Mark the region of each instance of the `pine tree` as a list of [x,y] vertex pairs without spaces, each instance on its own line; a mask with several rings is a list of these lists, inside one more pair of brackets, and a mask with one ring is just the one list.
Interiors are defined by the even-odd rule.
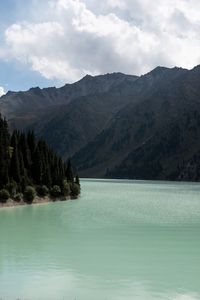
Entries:
[[10,138],[8,129],[8,125],[5,119],[2,118],[0,113],[0,187],[3,188],[3,186],[9,182],[9,170],[10,152],[10,147],[9,149],[10,142]]
[[33,155],[32,174],[31,172],[32,176],[32,177],[35,183],[38,184],[42,184],[42,178],[43,174],[42,171],[43,173],[42,162],[41,155],[39,147],[37,146]]
[[20,137],[20,132],[18,130],[14,130],[12,134],[10,142],[10,146],[13,147],[16,145],[16,139],[17,141],[17,145],[18,145]]
[[31,160],[33,160],[34,152],[35,154],[36,144],[36,140],[35,135],[33,131],[29,131],[27,135],[27,141],[30,151],[31,156]]
[[74,177],[72,168],[70,159],[69,158],[67,165],[66,172],[65,170],[65,175],[67,179],[68,182],[72,182],[73,184],[74,180]]
[[[72,187],[71,194],[74,196],[80,190],[79,185],[79,178],[77,174],[75,182],[72,168],[70,160],[68,161],[67,166],[63,161],[47,144],[44,140],[40,140],[37,142],[33,131],[30,131],[26,134],[16,130],[14,130],[10,139],[7,121],[0,116],[0,190],[7,189],[11,194],[13,198],[17,191],[24,193],[27,189],[27,186],[35,187],[35,185],[39,185],[41,187],[45,185],[47,191],[50,190],[56,189],[62,192],[66,197],[70,192],[70,187]],[[24,195],[20,195],[19,200]]]
[[20,164],[20,158],[18,150],[18,145],[17,132],[14,132],[12,136],[12,143],[13,151],[10,166],[10,177],[18,184],[20,184],[21,179]]
[[30,169],[31,163],[32,163],[31,160],[31,154],[30,150],[25,133],[21,133],[20,136],[19,143],[19,147],[22,153],[24,162],[24,165],[27,170]]
[[24,163],[23,155],[21,151],[21,150],[18,149],[18,153],[19,151],[18,155],[19,159],[20,173],[20,177],[26,176],[25,175],[26,173]]
[[80,181],[78,173],[75,178],[75,183],[79,185],[80,185]]

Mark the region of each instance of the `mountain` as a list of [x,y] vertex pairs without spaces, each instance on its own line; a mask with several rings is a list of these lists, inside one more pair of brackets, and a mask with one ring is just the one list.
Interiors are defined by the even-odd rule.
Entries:
[[34,128],[38,136],[42,136],[65,158],[70,156],[80,175],[84,177],[95,177],[174,180],[200,180],[200,65],[191,70],[179,68],[170,68],[158,67],[147,74],[139,77],[115,73],[93,77],[88,75],[78,82],[58,89],[53,88],[47,89],[32,89],[27,92],[9,93],[0,99],[0,109],[8,118],[12,127]]
[[42,115],[52,111],[56,108],[62,105],[67,105],[74,100],[81,97],[85,96],[94,95],[100,93],[107,92],[111,88],[126,80],[129,81],[135,80],[138,77],[134,76],[126,75],[119,73],[112,74],[107,74],[103,76],[98,76],[94,77],[87,75],[79,81],[73,84],[67,84],[60,88],[56,89],[55,87],[42,89],[36,87],[24,92],[12,92],[10,91],[5,95],[0,98],[0,109],[3,114],[9,117],[9,121],[13,128],[24,127],[36,121],[40,120]]
[[[119,85],[127,85],[136,80],[137,76],[126,75],[119,73],[114,73],[93,77],[88,75],[79,81],[73,84],[68,84],[63,87],[58,89],[54,88],[43,89],[33,88],[26,92],[16,92],[18,93],[9,92],[0,99],[0,109],[2,114],[6,116],[12,129],[34,129],[38,137],[44,137],[48,142],[52,146],[65,158],[71,156],[82,147],[85,145],[98,134],[113,115],[126,104],[126,100],[121,102]],[[116,100],[109,94],[111,90],[115,90]]]
[[[144,90],[137,95],[137,103],[132,101],[114,117],[109,127],[104,131],[90,144],[75,155],[74,161],[84,176],[92,177],[94,176],[116,178],[157,179],[181,179],[181,173],[185,165],[200,149],[200,66],[190,71],[175,68],[170,70],[157,68],[145,76],[138,79],[135,84],[144,85]],[[185,176],[189,181],[189,176]]]

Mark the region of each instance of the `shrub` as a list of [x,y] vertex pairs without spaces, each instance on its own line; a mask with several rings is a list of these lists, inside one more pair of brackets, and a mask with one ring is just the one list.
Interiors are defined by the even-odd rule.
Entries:
[[37,186],[36,190],[38,195],[40,196],[44,196],[43,197],[48,195],[49,194],[49,190],[47,186],[45,185],[41,185],[43,186]]
[[14,198],[15,201],[18,202],[22,201],[23,199],[23,194],[21,193],[17,193]]
[[27,176],[23,176],[21,179],[20,186],[20,191],[23,192],[24,192],[27,186],[32,186],[32,183],[30,179],[29,180]]
[[63,182],[62,189],[62,194],[66,197],[70,195],[70,186],[68,182],[66,181],[68,180],[64,180]]
[[59,197],[61,194],[61,190],[59,186],[58,185],[54,185],[50,192],[51,196],[55,197]]
[[10,198],[10,194],[8,190],[4,189],[0,190],[0,201],[2,202],[6,202],[6,200]]
[[73,184],[72,183],[70,187],[71,191],[71,196],[73,197],[77,197],[80,193],[80,186],[78,184],[74,183]]
[[17,183],[14,181],[12,181],[6,185],[6,190],[8,190],[10,194],[11,197],[15,197],[17,190]]
[[36,195],[36,193],[35,188],[31,186],[28,186],[25,188],[24,195],[25,200],[29,201],[27,202],[32,202]]

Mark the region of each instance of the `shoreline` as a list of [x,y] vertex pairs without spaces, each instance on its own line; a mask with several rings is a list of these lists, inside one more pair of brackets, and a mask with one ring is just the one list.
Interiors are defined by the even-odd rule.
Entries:
[[80,196],[76,197],[69,197],[71,196],[63,197],[64,196],[58,197],[52,197],[46,196],[42,197],[36,196],[33,201],[29,203],[23,200],[18,202],[13,199],[9,198],[5,203],[0,202],[0,209],[3,208],[11,208],[21,206],[25,206],[25,205],[29,206],[31,205],[42,204],[54,202],[60,202],[64,201],[77,199]]

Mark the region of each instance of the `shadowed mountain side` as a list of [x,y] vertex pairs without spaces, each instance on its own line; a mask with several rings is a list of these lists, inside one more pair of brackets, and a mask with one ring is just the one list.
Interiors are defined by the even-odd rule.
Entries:
[[180,179],[184,176],[181,173],[187,162],[200,148],[199,140],[200,136],[200,69],[198,67],[189,72],[184,70],[178,69],[168,77],[164,76],[166,80],[157,85],[152,85],[152,90],[145,95],[145,92],[138,103],[130,103],[113,118],[112,123],[108,129],[104,131],[91,143],[74,156],[73,161],[80,171],[82,176],[91,177],[102,177],[148,179]]
[[[200,65],[191,70],[159,67],[147,74],[139,77],[115,73],[95,77],[87,76],[75,84],[65,86],[59,89],[52,88],[40,90],[34,89],[24,93],[17,93],[15,100],[10,98],[9,93],[0,99],[0,107],[7,115],[14,127],[34,128],[37,136],[45,138],[49,144],[55,148],[64,158],[71,156],[73,162],[82,177],[104,177],[150,179],[177,179],[200,180],[200,175],[198,171],[200,147]],[[29,101],[37,104],[40,109],[35,109],[27,106]],[[27,101],[26,93],[31,93],[31,97]],[[16,109],[11,105],[17,99]],[[53,93],[58,93],[55,97],[49,95]],[[44,96],[46,92],[50,92],[48,97]],[[45,99],[42,103],[41,92]]]
[[6,116],[9,120],[11,124],[17,128],[19,126],[23,127],[23,121],[25,121],[25,127],[30,124],[35,120],[40,119],[43,114],[50,108],[56,106],[69,104],[72,101],[77,98],[90,95],[95,95],[99,93],[103,93],[108,91],[119,84],[124,81],[134,81],[138,77],[119,73],[115,73],[111,74],[101,75],[94,77],[87,75],[79,81],[72,84],[67,84],[59,89],[54,87],[41,89],[37,87],[24,92],[12,92],[10,91],[5,95],[0,98],[0,109],[2,114]]
[[[86,96],[75,99],[70,104],[51,108],[49,112],[44,114],[42,119],[30,126],[31,128],[35,129],[37,135],[45,138],[51,146],[57,149],[58,153],[65,157],[72,156],[79,150],[98,135],[102,130],[108,126],[110,121],[117,112],[130,102],[131,98],[128,96],[123,98],[121,87],[112,88],[112,92],[103,93],[99,94]],[[122,84],[126,86],[126,83]]]
[[[118,113],[128,104],[136,105],[136,104],[141,102],[141,100],[144,95],[152,93],[152,90],[156,89],[165,80],[172,80],[183,73],[185,73],[185,70],[179,69],[169,69],[160,67],[148,74],[139,78],[127,76],[120,74],[112,74],[115,78],[117,75],[117,80],[108,91],[77,98],[75,99],[65,107],[58,107],[57,112],[53,107],[53,117],[48,115],[45,116],[32,127],[35,128],[37,134],[45,138],[51,146],[57,149],[58,153],[65,157],[72,156],[82,148],[95,139],[102,132],[111,126],[113,118],[118,118]],[[107,81],[108,74],[101,78]],[[118,76],[122,76],[125,80],[119,80]],[[88,78],[89,82],[91,79],[89,76]],[[113,76],[110,74],[109,78]]]

